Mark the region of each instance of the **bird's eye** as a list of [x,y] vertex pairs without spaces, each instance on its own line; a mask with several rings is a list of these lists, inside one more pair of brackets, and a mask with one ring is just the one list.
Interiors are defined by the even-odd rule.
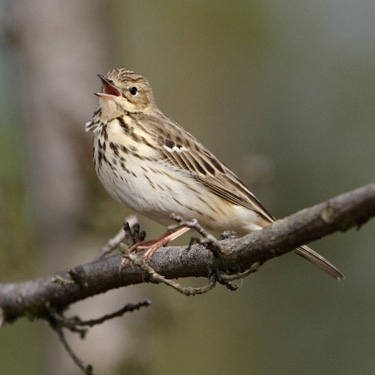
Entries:
[[135,86],[131,87],[130,88],[129,90],[132,95],[136,95],[138,92],[138,91],[137,87],[133,87]]

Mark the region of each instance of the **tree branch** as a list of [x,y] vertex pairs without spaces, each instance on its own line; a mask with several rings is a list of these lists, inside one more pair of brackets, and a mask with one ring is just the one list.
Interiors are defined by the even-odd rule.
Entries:
[[[241,273],[255,264],[260,265],[268,260],[285,253],[299,246],[321,238],[336,231],[345,231],[352,227],[359,227],[375,215],[375,182],[309,208],[300,211],[262,230],[238,239],[227,239],[220,242],[222,249],[220,256],[216,258],[213,253],[200,244],[193,245],[188,252],[185,247],[170,247],[158,250],[149,261],[149,265],[158,273],[168,278],[197,277],[209,277],[213,270],[220,269],[230,273]],[[1,323],[11,322],[22,316],[34,318],[48,318],[50,309],[62,310],[77,301],[120,287],[149,281],[143,270],[128,261],[120,271],[121,255],[116,255],[76,267],[52,276],[24,282],[0,285],[0,317]]]

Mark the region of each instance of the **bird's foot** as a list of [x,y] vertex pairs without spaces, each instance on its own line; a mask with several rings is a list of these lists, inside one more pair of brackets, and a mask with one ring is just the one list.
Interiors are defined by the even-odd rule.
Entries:
[[[189,230],[191,228],[185,227],[181,227],[176,230],[172,232],[168,232],[156,239],[147,241],[137,241],[130,247],[129,251],[132,253],[137,253],[144,250],[147,250],[142,257],[143,261],[148,261],[157,250],[168,245],[172,241],[180,236]],[[124,258],[121,263],[120,269],[125,266],[127,260],[128,259]]]

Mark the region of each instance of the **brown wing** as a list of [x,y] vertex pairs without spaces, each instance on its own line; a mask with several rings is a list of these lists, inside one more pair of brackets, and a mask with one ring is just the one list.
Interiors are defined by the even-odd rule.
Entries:
[[219,160],[193,136],[182,128],[170,121],[167,131],[158,129],[158,141],[163,155],[171,164],[189,172],[213,193],[234,204],[245,207],[258,213],[263,217],[270,222],[274,222],[275,218],[268,212],[258,200],[229,168]]

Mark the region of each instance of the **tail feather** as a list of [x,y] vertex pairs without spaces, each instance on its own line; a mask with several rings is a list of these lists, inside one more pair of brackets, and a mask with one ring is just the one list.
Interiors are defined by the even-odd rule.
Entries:
[[338,280],[344,279],[345,277],[336,267],[323,257],[307,246],[304,245],[294,250],[295,253],[301,256],[305,259],[311,262]]

